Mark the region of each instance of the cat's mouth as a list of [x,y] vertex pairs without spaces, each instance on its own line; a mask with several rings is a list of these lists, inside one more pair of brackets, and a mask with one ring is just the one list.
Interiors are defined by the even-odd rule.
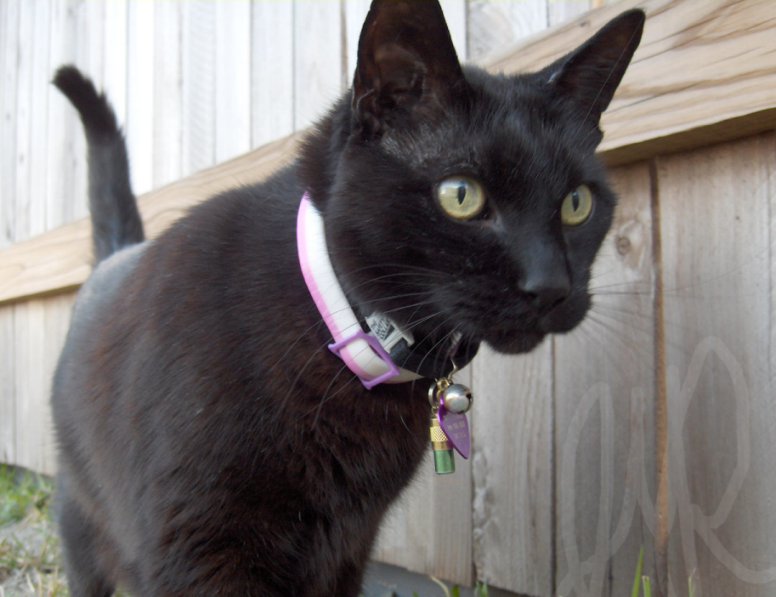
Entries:
[[545,333],[537,330],[500,330],[489,334],[482,339],[496,351],[507,354],[516,354],[530,352],[539,345],[546,335]]

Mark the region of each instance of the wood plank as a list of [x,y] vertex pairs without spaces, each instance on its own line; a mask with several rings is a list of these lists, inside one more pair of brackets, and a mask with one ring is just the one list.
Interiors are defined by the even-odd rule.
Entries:
[[[45,207],[46,229],[52,229],[85,215],[87,200],[85,193],[86,183],[86,166],[85,145],[80,121],[76,112],[62,94],[52,86],[49,86],[47,157]],[[49,62],[53,70],[64,64],[76,64],[78,57],[78,36],[77,5],[70,0],[54,0],[51,7],[51,34]],[[53,77],[53,71],[47,78]]]
[[128,0],[112,0],[105,3],[104,40],[103,38],[104,55],[103,88],[110,99],[119,123],[123,124],[127,122],[127,99],[128,95],[127,84],[128,56]]
[[213,50],[216,44],[215,17],[215,3],[205,0],[195,0],[183,4],[182,58],[183,68],[182,92],[183,96],[183,147],[182,170],[185,176],[209,167],[215,164],[215,54]]
[[130,178],[134,192],[140,194],[150,191],[153,187],[154,99],[154,22],[155,2],[130,2],[128,9],[128,79],[127,118],[124,122],[128,153],[131,158]]
[[467,2],[464,0],[440,0],[440,2],[456,53],[460,62],[465,62],[468,58],[467,19]]
[[371,0],[353,0],[344,3],[346,33],[345,37],[346,49],[346,53],[345,78],[348,86],[352,86],[355,71],[357,64],[358,46],[361,30],[370,6]]
[[743,0],[711,0],[704,2],[674,2],[670,0],[624,0],[601,8],[531,40],[518,48],[509,48],[487,59],[491,68],[509,73],[535,69],[537,65],[548,63],[581,43],[606,22],[627,8],[638,6],[645,8],[649,18],[641,44],[608,111],[603,115],[602,126],[606,134],[600,149],[610,164],[631,162],[658,154],[744,136],[776,127],[776,72],[772,67],[772,56],[776,48],[776,11],[771,3]]
[[4,28],[0,42],[3,47],[3,85],[0,95],[2,99],[2,156],[0,156],[0,196],[2,200],[0,207],[0,247],[15,243],[16,171],[17,107],[17,81],[18,73],[16,68],[18,49],[18,41],[21,0],[7,0],[0,8],[4,13]]
[[220,162],[246,152],[251,148],[250,102],[251,68],[250,38],[251,34],[251,5],[249,0],[235,0],[228,2],[216,2],[216,42],[215,117],[216,137],[215,160]]
[[473,363],[474,390],[476,403],[473,418],[473,460],[474,490],[473,513],[473,558],[477,578],[493,586],[536,596],[552,595],[552,460],[552,354],[550,342],[546,342],[532,353],[518,357],[503,356],[483,347]]
[[[696,50],[705,44],[715,46],[720,35],[722,44],[741,26],[762,15],[757,11],[771,5],[745,0],[729,5],[719,0],[700,3],[666,3],[667,0],[649,0],[646,5],[652,15],[645,38],[645,49],[654,55],[639,58],[642,79],[653,83],[667,76],[662,71],[683,72],[715,68],[718,58],[716,50],[708,55]],[[704,134],[718,135],[722,138],[776,127],[762,111],[753,111],[749,117],[741,116],[742,110],[760,110],[762,105],[752,105],[748,94],[732,93],[746,79],[759,90],[770,89],[769,105],[776,109],[776,80],[768,79],[770,70],[762,64],[764,54],[776,49],[776,34],[763,39],[762,34],[773,33],[771,21],[761,18],[751,34],[761,46],[751,50],[752,65],[748,55],[727,60],[741,70],[741,79],[713,80],[712,103],[704,100],[703,107],[718,116],[719,125],[697,129],[692,117],[676,124],[683,132],[672,139],[670,148],[660,144],[669,139],[665,128],[653,122],[646,132],[659,143],[651,148],[665,150],[708,141]],[[184,130],[184,173],[212,160],[214,138],[212,110],[212,85],[209,80],[207,60],[212,60],[212,3],[187,2],[184,6]],[[481,62],[494,70],[538,67],[584,39],[609,17],[634,3],[628,0],[593,12],[589,16],[553,30],[541,39],[533,39],[504,55],[481,58]],[[616,163],[625,155],[638,156],[648,142],[639,140],[641,118],[633,110],[642,110],[643,103],[666,102],[666,122],[671,120],[667,104],[675,100],[680,107],[689,90],[655,84],[649,90],[639,89],[651,95],[642,102],[617,108],[619,125],[609,128],[604,141],[603,158]],[[34,287],[39,292],[51,292],[61,288],[60,283],[78,284],[83,278],[69,276],[67,271],[56,269],[51,261],[51,284],[27,284],[15,274],[21,292]],[[4,263],[8,258],[15,260],[20,254],[0,252],[0,273],[20,268],[33,272],[38,267],[34,264]],[[0,291],[0,301],[23,295],[11,290]],[[643,71],[655,61],[662,63],[661,72]],[[662,30],[668,31],[668,42],[655,39]],[[624,83],[623,102],[634,95]],[[741,38],[748,48],[752,43],[747,35]],[[671,48],[685,38],[689,40],[687,44]],[[62,262],[69,269],[73,262],[68,259]],[[691,45],[694,51],[688,53],[682,48]],[[764,67],[760,71],[754,70],[752,64]],[[637,147],[637,151],[631,155],[629,147]]]
[[16,394],[15,409],[16,449],[15,464],[37,471],[44,470],[46,456],[42,448],[43,442],[51,442],[52,431],[46,424],[47,417],[44,413],[48,413],[49,386],[41,369],[41,350],[45,344],[44,323],[44,299],[34,299],[14,305],[14,339],[12,344],[15,351],[15,384]]
[[[16,391],[14,309],[13,305],[0,306],[0,461],[7,463],[16,461]],[[4,7],[0,5],[0,11]]]
[[667,376],[669,491],[670,516],[669,567],[672,595],[687,596],[687,578],[694,574],[695,596],[720,596],[764,597],[776,592],[776,558],[772,544],[776,531],[776,511],[772,506],[776,492],[774,431],[776,424],[772,370],[773,354],[771,347],[773,312],[771,300],[772,206],[776,192],[776,135],[770,134],[658,159],[657,170],[660,198]]
[[330,107],[340,96],[346,87],[343,65],[342,21],[341,6],[338,0],[295,0],[294,5],[294,130],[304,129],[321,118]]
[[[472,567],[472,522],[471,514],[472,492],[472,459],[465,460],[456,455],[456,473],[449,475],[439,476],[435,474],[431,449],[412,483],[398,499],[383,522],[374,555],[376,560],[400,566],[415,572],[434,575],[448,582],[471,586],[473,582]],[[456,374],[456,380],[471,386],[471,366]]]
[[[106,3],[78,2],[72,0],[67,8],[68,15],[72,15],[73,22],[67,33],[75,47],[75,65],[84,73],[92,79],[98,88],[103,88],[105,49],[105,33],[104,28]],[[57,225],[69,222],[88,215],[88,170],[86,142],[81,123],[76,111],[66,101],[68,118],[66,137],[61,141],[66,144],[67,161],[64,166],[72,171],[68,176],[71,184],[59,198],[64,202],[57,212],[59,219]],[[61,96],[60,92],[50,85],[50,93]],[[61,59],[55,66],[61,66]]]
[[596,261],[591,286],[595,303],[584,323],[572,333],[554,338],[556,537],[556,592],[561,595],[588,595],[619,596],[630,592],[640,548],[644,547],[644,574],[654,578],[652,535],[654,528],[654,509],[651,496],[654,491],[653,387],[654,383],[654,323],[651,285],[653,280],[651,190],[648,164],[643,163],[614,170],[610,178],[620,197],[615,220]]
[[549,22],[547,0],[526,0],[518,2],[506,2],[499,0],[473,0],[469,5],[468,31],[469,59],[478,59],[496,50],[515,43],[531,35],[546,29]]
[[589,11],[592,8],[590,0],[548,0],[548,22],[551,27],[561,25],[571,20],[579,17]]
[[31,103],[30,152],[29,161],[30,167],[29,198],[30,210],[29,215],[30,235],[34,236],[43,232],[47,229],[46,209],[47,205],[47,184],[48,104],[51,85],[50,50],[49,46],[51,35],[50,1],[35,3],[35,10],[32,51]]
[[[294,87],[293,68],[293,2],[254,2],[252,6],[251,59],[251,124],[252,128],[251,147],[254,148],[293,133],[293,91]],[[349,8],[352,3],[348,2],[345,6]]]
[[16,66],[17,71],[16,92],[16,115],[15,196],[15,218],[13,222],[15,240],[23,240],[32,237],[30,183],[31,179],[30,162],[31,157],[32,101],[32,46],[23,42],[32,38],[34,25],[35,7],[34,3],[22,2],[19,6],[19,41]]
[[[91,271],[91,235],[89,219],[82,219],[25,242],[18,243],[3,250],[0,259],[0,303],[30,296],[75,288],[83,282]],[[177,219],[191,206],[219,192],[241,184],[248,184],[261,180],[292,158],[298,148],[299,136],[290,136],[205,171],[193,175],[140,197],[139,202],[148,237],[156,236]]]
[[183,5],[175,0],[164,0],[156,3],[156,9],[154,15],[154,50],[153,153],[153,188],[157,188],[179,179],[182,175],[182,52],[181,37]]

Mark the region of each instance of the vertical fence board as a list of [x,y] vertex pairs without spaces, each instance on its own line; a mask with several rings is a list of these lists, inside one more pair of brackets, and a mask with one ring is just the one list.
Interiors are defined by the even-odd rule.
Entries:
[[50,55],[49,43],[51,35],[50,2],[35,2],[35,15],[33,37],[32,73],[31,90],[32,95],[31,108],[30,152],[29,159],[30,168],[29,199],[30,208],[29,219],[31,237],[47,230],[46,206],[47,180],[48,104],[51,87],[50,82],[52,75],[49,63]]
[[15,196],[16,192],[17,122],[17,58],[21,0],[7,0],[0,8],[5,14],[1,42],[3,49],[4,62],[1,94],[2,104],[3,135],[0,139],[3,154],[0,163],[0,196],[2,200],[2,213],[0,213],[0,223],[2,230],[0,241],[3,245],[15,243],[16,203]]
[[294,132],[293,117],[293,91],[294,87],[293,64],[293,4],[289,2],[269,2],[254,0],[252,5],[251,58],[251,147],[257,147]]
[[546,341],[535,352],[517,357],[501,356],[483,346],[473,365],[475,403],[473,421],[473,462],[474,490],[473,513],[474,560],[477,578],[494,586],[535,596],[550,596],[552,589],[552,522],[550,505],[552,501],[552,359],[550,342]]
[[15,410],[16,438],[16,454],[15,463],[28,468],[39,471],[43,470],[46,457],[41,449],[43,438],[52,436],[50,429],[46,427],[48,408],[48,387],[44,381],[41,358],[45,343],[44,324],[44,299],[34,299],[14,305],[14,333],[16,405]]
[[462,63],[466,61],[468,57],[467,22],[467,5],[465,0],[440,0],[440,4],[442,8],[450,35],[459,60]]
[[154,18],[154,80],[153,91],[154,95],[153,114],[153,186],[156,188],[180,178],[182,174],[182,67],[181,33],[183,4],[174,0],[165,0],[156,3]]
[[31,236],[31,224],[30,171],[32,115],[32,64],[33,46],[22,41],[32,39],[35,13],[35,3],[24,2],[20,4],[18,36],[20,41],[18,48],[16,66],[18,70],[17,81],[16,115],[15,212],[15,241],[24,240]]
[[128,0],[112,0],[104,3],[105,16],[103,45],[104,49],[103,86],[110,99],[119,123],[123,126],[127,121],[127,99],[128,95],[127,82],[128,54]]
[[56,440],[53,430],[53,422],[51,410],[49,406],[53,377],[68,331],[72,312],[72,308],[76,298],[76,292],[71,292],[47,298],[43,304],[43,324],[44,344],[40,347],[39,358],[44,386],[45,407],[41,414],[42,426],[45,431],[38,440],[43,458],[41,466],[42,472],[53,474],[56,470]]
[[472,60],[522,38],[547,28],[548,24],[547,0],[523,0],[519,2],[506,2],[499,0],[470,0],[468,12],[468,59]]
[[345,77],[347,87],[352,85],[355,71],[357,63],[358,45],[361,30],[370,6],[371,0],[344,0],[346,35],[345,34],[346,52]]
[[137,195],[153,189],[154,95],[154,20],[155,4],[151,2],[130,2],[128,9],[128,71],[127,84],[129,92],[127,102],[126,141],[131,163],[130,173],[133,189]]
[[590,10],[591,6],[589,0],[548,0],[548,22],[549,26],[556,26],[579,16]]
[[[76,111],[59,91],[49,87],[47,157],[45,207],[46,229],[50,229],[73,220],[86,207],[86,196],[78,196],[78,187],[83,194],[85,187],[85,162],[83,133]],[[69,0],[53,0],[51,7],[51,33],[49,61],[53,71],[47,75],[52,78],[54,69],[64,64],[75,64],[77,60],[77,48],[78,30],[76,5]],[[79,176],[83,178],[79,186],[77,182]]]
[[294,130],[303,129],[318,120],[340,96],[344,86],[343,63],[342,23],[341,6],[337,0],[295,0],[294,5]]
[[216,44],[215,48],[216,60],[215,100],[216,162],[221,162],[246,152],[250,149],[251,126],[250,117],[251,59],[250,45],[251,25],[251,3],[247,0],[234,0],[230,2],[216,2]]
[[183,8],[182,58],[183,68],[182,90],[183,96],[183,146],[182,174],[187,175],[215,164],[215,54],[214,50],[216,41],[215,22],[215,4],[207,0],[197,0],[184,3]]
[[669,548],[669,573],[674,595],[688,595],[688,577],[694,573],[697,597],[725,596],[764,597],[776,592],[776,559],[772,537],[776,536],[776,477],[775,408],[769,359],[772,312],[769,275],[772,240],[769,236],[770,205],[776,192],[776,140],[771,133],[658,160],[664,291],[670,523]]
[[[105,35],[104,31],[105,11],[106,4],[101,2],[73,2],[69,10],[73,15],[74,22],[71,32],[75,46],[75,65],[87,76],[92,79],[98,89],[103,89]],[[68,187],[61,214],[64,219],[57,223],[66,223],[88,215],[88,173],[86,141],[81,122],[74,108],[67,102],[68,127],[67,150],[69,155],[67,160],[72,160],[70,167],[72,171],[72,187]],[[51,92],[59,95],[59,91],[52,88]],[[63,62],[58,61],[58,67]]]
[[594,267],[591,285],[595,300],[586,321],[573,333],[555,338],[555,422],[557,594],[568,596],[627,594],[631,588],[640,548],[644,547],[645,561],[644,574],[652,576],[651,544],[653,467],[654,322],[651,289],[653,274],[650,176],[646,162],[612,171],[612,182],[620,197],[613,226],[605,240]]
[[[16,462],[16,432],[15,349],[14,314],[14,309],[13,305],[0,306],[0,458],[2,462]],[[0,5],[0,11],[4,7]]]
[[[472,584],[471,510],[472,458],[467,461],[456,455],[456,473],[439,477],[435,474],[432,454],[429,443],[429,453],[412,483],[399,498],[383,522],[374,555],[378,560],[400,566],[416,572],[433,575],[450,582],[468,585]],[[456,374],[456,381],[471,385],[471,368],[467,368]]]

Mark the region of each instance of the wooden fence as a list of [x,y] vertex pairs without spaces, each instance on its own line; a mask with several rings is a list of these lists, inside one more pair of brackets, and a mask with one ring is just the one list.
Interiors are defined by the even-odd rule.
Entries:
[[[537,69],[579,43],[620,10],[641,4],[649,16],[642,45],[605,119],[602,152],[621,197],[617,218],[594,269],[595,308],[576,332],[547,341],[531,355],[507,358],[485,350],[467,371],[478,400],[472,416],[474,455],[454,476],[435,478],[427,466],[385,523],[376,558],[467,585],[476,580],[531,596],[617,596],[629,594],[639,550],[656,595],[687,595],[690,578],[697,596],[776,596],[776,400],[773,381],[776,374],[776,252],[774,248],[776,188],[776,4],[751,0],[627,1],[603,7],[497,53],[489,51],[528,30],[537,31],[589,3],[528,1],[518,2],[443,2],[459,52],[497,72]],[[76,118],[45,83],[59,62],[75,61],[108,89],[126,126],[135,183],[149,234],[157,235],[189,206],[226,187],[261,179],[292,155],[297,145],[299,131],[346,85],[365,2],[150,3],[4,0],[0,5],[0,67],[2,71],[2,203],[0,273],[0,453],[4,460],[48,472],[55,468],[47,402],[50,376],[66,332],[75,289],[89,273],[89,226],[85,214],[84,148]]]

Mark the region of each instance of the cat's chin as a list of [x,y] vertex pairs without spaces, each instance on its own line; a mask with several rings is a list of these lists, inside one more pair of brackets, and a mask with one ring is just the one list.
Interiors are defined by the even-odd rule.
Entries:
[[505,331],[495,333],[484,339],[486,343],[497,352],[507,354],[516,354],[530,352],[540,344],[544,338],[546,334],[539,331]]

